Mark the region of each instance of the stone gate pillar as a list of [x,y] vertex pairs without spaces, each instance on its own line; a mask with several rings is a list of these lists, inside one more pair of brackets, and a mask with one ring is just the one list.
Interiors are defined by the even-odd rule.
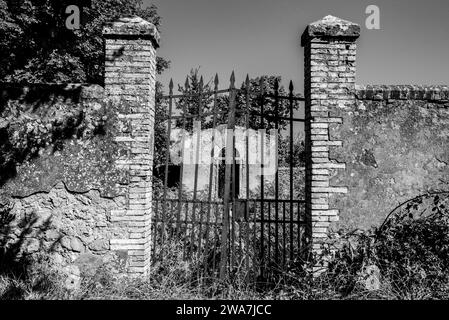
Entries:
[[128,174],[128,182],[125,200],[121,205],[121,209],[111,212],[111,221],[126,231],[114,236],[110,241],[111,250],[120,252],[126,256],[128,273],[145,274],[149,271],[151,243],[152,193],[152,179],[154,132],[156,60],[156,51],[159,41],[159,33],[154,25],[138,17],[121,19],[106,26],[103,30],[105,41],[105,90],[108,97],[115,102],[118,107],[119,134],[115,138],[121,149],[121,158],[116,161],[117,165]]
[[306,198],[307,234],[313,252],[318,253],[324,248],[330,225],[339,219],[339,208],[335,208],[332,204],[335,197],[348,192],[348,187],[332,184],[332,178],[346,168],[345,163],[339,163],[333,159],[332,152],[344,143],[340,137],[334,134],[342,122],[342,113],[347,112],[355,102],[356,48],[356,41],[360,34],[360,29],[359,25],[331,16],[327,16],[321,20],[310,24],[302,35],[301,44],[304,48],[305,64],[305,89],[306,105],[305,109],[306,121],[305,127],[307,155],[306,168]]

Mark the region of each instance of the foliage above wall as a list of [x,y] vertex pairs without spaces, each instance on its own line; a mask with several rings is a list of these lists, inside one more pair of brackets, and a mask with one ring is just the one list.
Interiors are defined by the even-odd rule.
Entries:
[[[36,83],[51,82],[94,83],[103,84],[104,47],[102,33],[102,28],[105,22],[112,21],[124,16],[137,15],[153,23],[158,27],[160,23],[160,18],[154,5],[143,9],[141,0],[91,0],[91,5],[82,7],[82,24],[80,30],[70,30],[66,28],[65,23],[66,16],[65,10],[67,6],[86,1],[78,0],[0,0],[0,59],[2,63],[0,67],[0,79],[4,81]],[[170,63],[162,58],[158,58],[158,72],[162,72]]]

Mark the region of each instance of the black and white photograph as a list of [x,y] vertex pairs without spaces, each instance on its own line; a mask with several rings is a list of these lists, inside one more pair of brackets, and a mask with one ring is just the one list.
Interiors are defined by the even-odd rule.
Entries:
[[281,318],[282,302],[301,308],[301,303],[314,302],[449,300],[449,2],[445,0],[277,0],[0,0],[0,300],[127,301],[152,301],[151,307],[158,309],[157,301],[166,301],[163,317],[188,318]]

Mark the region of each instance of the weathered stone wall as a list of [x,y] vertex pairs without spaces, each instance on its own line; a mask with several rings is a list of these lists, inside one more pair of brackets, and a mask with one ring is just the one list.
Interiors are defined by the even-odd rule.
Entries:
[[[48,253],[55,263],[65,267],[85,261],[99,265],[105,259],[109,259],[110,238],[119,237],[126,233],[125,229],[111,223],[111,213],[125,202],[126,190],[122,187],[128,183],[127,172],[117,167],[114,162],[119,158],[121,150],[115,139],[117,130],[115,106],[107,101],[102,87],[98,86],[41,84],[24,86],[8,84],[1,84],[0,89],[1,94],[0,109],[2,119],[1,144],[3,157],[10,144],[18,141],[9,141],[18,128],[12,127],[17,116],[30,120],[24,123],[25,126],[36,120],[39,125],[30,127],[30,136],[37,134],[31,131],[42,127],[49,128],[49,144],[40,144],[35,141],[38,150],[34,156],[15,159],[13,166],[2,167],[0,189],[0,201],[3,208],[10,208],[2,216],[0,228],[0,242],[3,250],[13,251],[17,259],[24,255]],[[67,129],[63,123],[74,109],[77,116],[82,114],[87,124],[92,125],[87,119],[97,111],[105,121],[101,132],[88,132],[89,128],[83,128],[83,136],[77,136],[78,132],[73,132],[73,136],[56,137],[55,126]],[[17,105],[19,109],[10,108]]]
[[121,198],[103,198],[98,190],[92,190],[82,193],[75,193],[68,190],[64,183],[60,182],[48,192],[41,192],[22,198],[12,198],[13,208],[11,213],[16,219],[9,225],[13,231],[9,235],[9,240],[12,244],[23,240],[25,253],[47,252],[53,257],[55,262],[59,264],[74,264],[83,254],[91,254],[100,257],[110,250],[109,238],[123,234],[125,230],[115,229],[110,218],[110,212],[120,206]]
[[364,229],[381,224],[391,210],[400,203],[430,191],[449,190],[449,86],[357,86],[356,91],[356,103],[342,114],[343,123],[329,134],[336,139],[344,141],[343,146],[331,152],[331,157],[339,162],[346,164],[346,170],[332,178],[331,184],[348,186],[349,192],[333,199],[332,206],[341,209],[339,222],[335,224],[335,228],[343,227]]

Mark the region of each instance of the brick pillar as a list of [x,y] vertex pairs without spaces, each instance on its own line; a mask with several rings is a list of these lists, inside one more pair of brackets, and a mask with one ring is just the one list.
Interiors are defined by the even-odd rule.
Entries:
[[105,75],[105,91],[109,98],[117,103],[118,123],[119,132],[115,139],[122,151],[121,158],[116,161],[117,165],[128,174],[128,182],[125,201],[120,204],[121,208],[111,212],[111,221],[122,231],[110,240],[111,250],[125,253],[128,272],[132,274],[147,274],[150,264],[151,236],[152,200],[152,176],[154,139],[155,88],[156,66],[156,51],[159,41],[159,33],[154,25],[138,17],[121,19],[106,26],[103,30],[106,48]]
[[310,24],[302,35],[301,44],[304,48],[305,64],[305,73],[306,121],[305,127],[307,155],[306,174],[306,215],[308,220],[307,229],[307,237],[313,253],[320,253],[325,243],[331,224],[339,219],[339,208],[332,207],[332,198],[348,192],[348,187],[333,185],[331,179],[340,171],[345,169],[345,163],[339,163],[332,159],[333,148],[338,148],[343,142],[333,134],[342,121],[342,112],[346,112],[355,102],[356,46],[355,42],[360,34],[360,27],[356,24],[331,16],[327,16],[321,20]]

